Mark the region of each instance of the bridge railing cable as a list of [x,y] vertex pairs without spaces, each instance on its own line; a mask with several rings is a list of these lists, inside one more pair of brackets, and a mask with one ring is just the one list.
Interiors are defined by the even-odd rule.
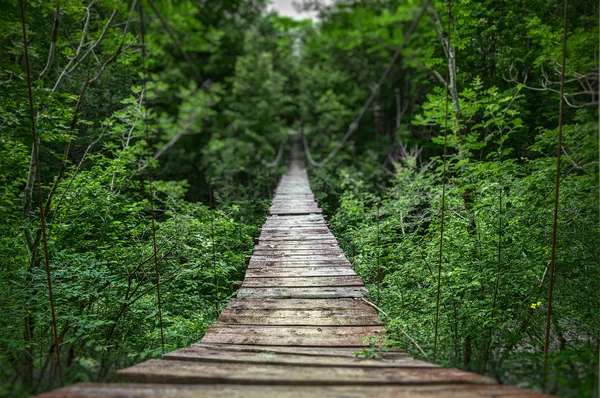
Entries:
[[375,85],[372,87],[371,93],[355,118],[342,138],[333,150],[320,162],[315,161],[310,152],[308,144],[302,128],[302,139],[307,160],[312,167],[319,168],[325,165],[334,158],[343,147],[347,141],[357,129],[359,124],[370,105],[377,95],[382,85],[385,81],[393,66],[396,62],[410,37],[416,28],[419,22],[427,10],[430,0],[426,0],[421,9],[418,15],[413,21],[409,28],[404,35],[402,43],[398,46],[386,68]]
[[274,168],[278,166],[282,157],[284,145],[284,141],[282,141],[279,146],[277,154],[275,158],[272,162],[267,162],[263,159],[262,161],[261,159],[262,164],[267,168]]

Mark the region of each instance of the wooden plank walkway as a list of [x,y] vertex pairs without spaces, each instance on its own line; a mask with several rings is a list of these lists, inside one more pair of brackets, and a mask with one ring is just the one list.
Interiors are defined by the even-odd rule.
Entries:
[[273,200],[269,216],[263,227],[241,288],[200,342],[164,355],[161,360],[150,360],[117,372],[122,384],[79,384],[41,395],[47,397],[309,397],[539,397],[543,395],[514,387],[496,385],[490,378],[456,369],[448,369],[415,359],[400,350],[385,351],[378,359],[357,358],[354,353],[369,345],[364,338],[384,335],[382,323],[374,309],[367,302],[368,293],[330,231],[313,196],[306,171],[298,160],[296,147],[289,171],[281,180]]

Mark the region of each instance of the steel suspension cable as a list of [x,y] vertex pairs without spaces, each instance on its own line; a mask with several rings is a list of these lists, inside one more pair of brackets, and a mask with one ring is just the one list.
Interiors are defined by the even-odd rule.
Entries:
[[542,388],[546,389],[548,355],[550,340],[550,330],[552,311],[552,305],[554,282],[555,261],[556,255],[559,197],[561,162],[563,123],[564,97],[565,85],[566,51],[568,0],[565,0],[564,7],[563,26],[562,49],[562,60],[561,79],[560,94],[559,113],[558,130],[557,157],[555,181],[555,188],[552,235],[551,257],[550,261],[548,299],[545,334],[544,355],[542,381]]
[[267,168],[273,168],[277,167],[282,157],[284,145],[284,141],[282,141],[279,146],[278,151],[275,158],[272,162],[267,162],[263,160],[262,159],[262,164]]
[[312,157],[304,134],[302,134],[302,138],[305,149],[305,154],[310,165],[316,168],[319,168],[323,166],[336,156],[336,155],[343,147],[352,134],[356,131],[360,122],[370,105],[377,95],[382,85],[386,79],[401,53],[410,36],[411,36],[428,7],[431,0],[426,0],[419,14],[413,21],[409,28],[404,35],[402,43],[397,48],[386,68],[375,85],[372,89],[371,93],[352,123],[349,126],[347,131],[334,149],[320,162],[315,161]]
[[[441,208],[440,234],[439,245],[439,257],[437,281],[436,304],[436,310],[434,332],[434,343],[433,362],[435,363],[436,359],[439,327],[439,314],[441,290],[441,273],[443,261],[443,242],[444,232],[445,210],[446,179],[447,163],[447,136],[449,113],[449,87],[446,87],[445,110],[445,121],[444,134],[443,157],[442,187]],[[447,39],[447,47],[450,48],[450,32],[452,25],[452,5],[451,1],[447,1],[448,9],[448,20]],[[450,60],[449,58],[447,69],[447,81],[450,81]]]
[[[28,51],[28,44],[26,30],[25,14],[23,0],[19,0],[20,12],[22,27],[22,33],[24,45],[24,52],[26,67],[28,97],[30,118],[31,130],[33,142],[33,157],[36,176],[36,181],[40,213],[40,220],[42,236],[45,265],[51,312],[52,326],[54,338],[54,345],[57,358],[57,367],[59,375],[59,379],[61,386],[63,381],[62,376],[62,366],[60,356],[60,352],[59,337],[58,333],[52,280],[51,276],[49,250],[48,246],[44,205],[41,181],[41,171],[39,165],[39,154],[38,139],[35,124],[35,118],[31,80],[31,69]],[[32,257],[36,252],[32,251]]]
[[[165,344],[161,304],[160,276],[159,263],[157,255],[156,224],[153,200],[153,170],[151,162],[153,161],[150,151],[148,151],[147,161],[148,167],[149,195],[149,202],[151,214],[151,224],[153,244],[153,254],[155,273],[157,297],[157,305],[161,339],[161,345],[162,353],[165,354]],[[143,71],[142,84],[142,91],[144,108],[143,115],[145,134],[144,139],[148,148],[150,148],[149,141],[148,115],[147,108],[147,73],[146,62],[145,27],[144,20],[143,7],[140,3],[139,7],[140,21],[140,31],[142,50],[142,67]]]

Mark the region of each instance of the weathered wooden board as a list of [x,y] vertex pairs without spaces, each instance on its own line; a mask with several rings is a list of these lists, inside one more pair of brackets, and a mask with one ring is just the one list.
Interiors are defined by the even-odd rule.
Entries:
[[310,366],[321,367],[325,366],[342,367],[365,367],[388,368],[436,368],[437,366],[427,362],[408,358],[402,358],[383,360],[368,359],[356,357],[312,357],[303,355],[268,352],[239,352],[216,350],[208,348],[196,347],[191,347],[174,351],[163,355],[161,358],[171,360],[184,360],[200,362],[223,362],[257,364]]
[[293,251],[297,250],[314,249],[337,249],[339,245],[335,242],[320,242],[320,241],[305,243],[272,243],[265,241],[260,241],[258,245],[255,246],[255,250],[258,249],[272,249]]
[[361,279],[356,276],[320,276],[318,277],[266,277],[246,278],[242,284],[242,288],[257,288],[280,287],[333,287],[356,286],[365,286]]
[[310,207],[312,206],[317,207],[317,204],[314,198],[298,198],[296,194],[282,197],[275,197],[271,202],[272,207],[284,207],[303,206]]
[[322,257],[318,258],[303,256],[276,256],[278,257],[270,256],[254,255],[250,257],[250,261],[255,263],[262,262],[296,263],[307,264],[311,263],[320,264],[332,264],[339,263],[348,264],[349,262],[347,258],[343,255],[336,255],[328,257]]
[[338,246],[338,247],[333,246],[333,243],[324,242],[326,243],[317,242],[313,243],[304,244],[304,246],[299,246],[302,244],[296,244],[294,248],[286,247],[281,248],[277,247],[270,247],[266,244],[258,245],[254,247],[254,253],[264,251],[283,254],[307,255],[312,254],[316,255],[321,254],[339,254],[343,253],[342,249]]
[[349,263],[348,259],[344,256],[336,256],[320,258],[308,258],[305,256],[290,256],[286,257],[280,256],[276,257],[270,256],[255,255],[249,257],[250,261],[255,263],[262,262],[268,262],[291,263],[308,264],[312,263],[317,264],[331,264],[340,263],[347,264]]
[[323,215],[304,215],[300,216],[294,215],[289,216],[281,215],[272,215],[267,218],[267,220],[273,220],[284,221],[288,220],[292,221],[303,220],[322,220],[324,219]]
[[281,231],[265,232],[263,231],[260,236],[265,239],[284,238],[292,238],[295,240],[322,240],[326,238],[330,240],[335,239],[333,235],[328,232],[324,231],[298,232],[300,231],[285,231]]
[[313,201],[295,201],[288,199],[279,200],[273,201],[271,205],[270,210],[275,209],[287,209],[291,210],[296,209],[319,209],[318,205]]
[[314,236],[292,237],[288,235],[268,235],[270,236],[264,235],[266,236],[259,236],[258,240],[265,242],[278,242],[287,243],[291,242],[304,243],[310,243],[314,242],[325,243],[337,243],[337,238],[330,236]]
[[290,263],[294,262],[303,263],[311,262],[318,263],[328,263],[332,265],[338,262],[348,264],[348,260],[341,252],[339,256],[334,253],[330,256],[322,256],[315,258],[315,255],[303,254],[302,253],[292,256],[281,255],[281,252],[260,252],[252,255],[248,259],[254,262],[285,262]]
[[281,288],[246,288],[242,286],[238,291],[237,296],[241,298],[355,298],[368,297],[368,291],[363,287],[305,287],[293,288],[289,287]]
[[301,261],[313,261],[320,262],[340,260],[347,260],[343,254],[332,253],[331,255],[327,255],[323,254],[319,255],[303,255],[299,254],[283,255],[284,254],[277,255],[273,254],[263,255],[252,255],[252,260],[259,261],[275,261],[279,260],[292,261],[296,260]]
[[370,312],[375,310],[362,299],[345,298],[333,299],[252,299],[234,298],[229,303],[227,308],[234,309],[262,309],[285,310],[294,310],[298,309],[307,310],[353,310]]
[[383,325],[376,313],[352,310],[303,310],[299,309],[293,310],[251,309],[225,309],[218,318],[217,324],[257,325],[300,326],[372,326]]
[[324,231],[329,232],[328,228],[325,224],[309,225],[290,225],[287,224],[283,225],[264,225],[259,229],[262,231],[267,231],[274,230],[281,231],[304,232]]
[[307,219],[289,220],[269,219],[263,224],[263,228],[266,227],[270,228],[275,227],[320,227],[327,226],[325,220],[322,216],[320,220],[305,220]]
[[[300,355],[316,357],[345,357],[354,358],[361,356],[362,348],[350,347],[312,347],[290,346],[275,346],[253,345],[219,344],[215,344],[193,343],[192,347],[208,348],[214,350],[245,352],[259,352],[276,353]],[[411,358],[410,355],[396,348],[392,348],[387,351],[383,351],[379,353],[379,358],[386,359]]]
[[328,227],[328,225],[322,222],[318,223],[306,224],[299,224],[277,223],[271,223],[263,225],[260,231],[267,230],[275,229],[285,231],[297,231],[308,230],[306,231],[315,230],[321,230]]
[[331,248],[321,249],[292,249],[294,250],[264,248],[257,246],[254,250],[253,255],[261,257],[264,256],[275,257],[288,257],[291,250],[295,256],[305,256],[328,255],[334,255],[338,256],[344,252],[339,248],[335,249]]
[[267,218],[264,225],[305,225],[309,226],[318,225],[325,225],[325,218],[321,215],[317,215],[316,218],[306,218],[305,216],[301,216],[283,217],[285,216],[269,217]]
[[288,228],[320,228],[328,226],[323,218],[322,220],[300,220],[296,221],[282,220],[270,220],[263,224],[262,228],[275,228],[279,227]]
[[330,367],[233,363],[207,363],[188,361],[170,360],[166,361],[150,360],[135,366],[117,371],[118,380],[152,383],[194,384],[221,383],[281,385],[401,385],[440,383],[494,384],[493,380],[479,375],[454,369],[434,368],[384,368],[362,367]]
[[440,385],[373,386],[295,386],[223,384],[207,385],[140,384],[86,384],[82,383],[40,395],[39,398],[127,398],[255,398],[375,398],[493,398],[538,398],[551,397],[515,387],[491,385],[454,385],[450,384]]
[[314,228],[310,229],[304,228],[284,228],[276,227],[274,228],[265,228],[261,230],[261,234],[265,235],[265,236],[277,234],[280,235],[284,235],[298,237],[318,235],[320,236],[325,235],[329,236],[333,238],[328,229],[324,228]]
[[272,208],[269,210],[271,214],[308,214],[321,213],[323,209],[317,208],[300,208],[294,209],[276,208]]
[[369,344],[363,339],[368,336],[381,336],[383,332],[380,326],[353,327],[299,326],[289,327],[267,326],[251,326],[215,325],[210,327],[201,342],[205,343],[226,344],[249,344],[285,346],[340,347],[365,347]]
[[329,276],[342,276],[357,275],[352,268],[348,266],[342,267],[332,267],[275,267],[253,268],[248,268],[246,272],[246,279],[257,277],[306,277]]
[[262,260],[253,260],[251,259],[248,265],[248,268],[263,268],[268,267],[287,268],[316,267],[346,267],[351,268],[352,264],[347,260],[325,261],[280,261],[272,260],[268,261]]
[[[259,352],[276,353],[300,355],[316,357],[350,357],[348,358],[365,357],[362,353],[363,348],[351,347],[322,347],[282,346],[247,345],[227,344],[214,344],[194,343],[191,347],[210,348],[208,349],[227,351],[252,352]],[[412,358],[409,354],[396,348],[392,348],[387,351],[378,353],[378,358],[385,359]]]

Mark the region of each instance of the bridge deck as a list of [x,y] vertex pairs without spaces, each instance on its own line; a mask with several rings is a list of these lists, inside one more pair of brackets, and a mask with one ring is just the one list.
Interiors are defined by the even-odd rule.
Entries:
[[531,397],[543,395],[514,387],[498,386],[489,378],[456,369],[448,369],[415,359],[398,349],[382,353],[378,359],[357,358],[354,353],[368,346],[367,336],[383,336],[382,323],[374,309],[365,300],[368,292],[346,258],[329,229],[313,196],[306,172],[301,163],[294,159],[288,173],[282,177],[273,200],[269,216],[262,229],[244,280],[237,294],[199,343],[163,355],[162,360],[150,360],[118,372],[119,379],[127,384],[79,384],[44,394],[44,397],[331,397]]

